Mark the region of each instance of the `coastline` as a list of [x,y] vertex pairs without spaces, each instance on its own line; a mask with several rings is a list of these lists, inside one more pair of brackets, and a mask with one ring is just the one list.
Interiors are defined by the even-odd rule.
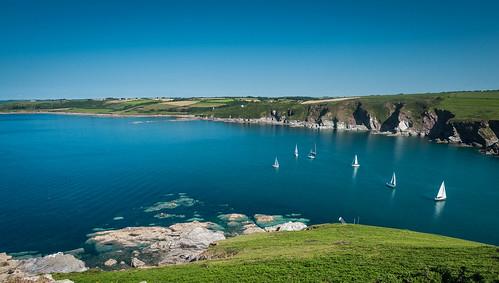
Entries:
[[[358,132],[369,132],[373,134],[379,134],[389,136],[413,136],[414,134],[400,132],[396,133],[371,130],[361,126],[345,125],[347,126],[339,128],[332,125],[320,125],[315,122],[311,122],[296,120],[292,120],[284,122],[275,120],[275,119],[264,117],[256,119],[254,118],[226,118],[206,117],[202,117],[191,114],[124,114],[102,113],[69,112],[35,111],[18,111],[14,112],[0,112],[0,115],[18,115],[41,114],[66,115],[71,116],[86,116],[112,118],[123,118],[132,117],[136,118],[161,117],[167,117],[183,119],[230,123],[242,124],[263,125],[267,125],[282,126],[296,128],[305,128],[313,130],[340,130]],[[422,137],[422,135],[416,135]]]
[[[109,118],[138,117],[175,117],[181,119],[203,120],[208,121],[240,124],[257,125],[283,126],[299,128],[307,128],[313,130],[325,130],[327,134],[331,131],[369,132],[371,134],[377,134],[391,136],[406,136],[425,137],[427,136],[418,134],[414,135],[408,131],[404,132],[399,132],[395,134],[390,132],[382,132],[375,130],[367,129],[361,126],[352,126],[347,124],[344,128],[338,128],[337,125],[331,123],[324,125],[314,122],[295,120],[279,121],[271,117],[265,117],[257,119],[227,118],[201,117],[190,115],[136,115],[82,113],[42,112],[16,112],[12,113],[0,113],[3,114],[51,114],[70,115],[93,116]],[[102,262],[99,268],[104,271],[113,270],[112,268],[122,269],[131,268],[147,268],[155,266],[162,266],[149,263],[146,259],[155,257],[145,253],[142,254],[135,251],[130,251],[134,257],[127,258],[130,261],[125,261],[117,260],[114,256]],[[57,260],[57,263],[62,262],[70,262],[76,272],[84,271],[90,266],[81,265],[81,260],[78,256],[74,257],[70,257],[67,255],[74,255],[69,252],[64,252],[37,258],[35,262],[40,261],[40,265],[48,261]],[[131,230],[136,235],[139,228],[145,230],[144,235],[159,233],[166,234],[160,228],[156,227],[128,227],[124,232],[125,236],[129,235]],[[106,237],[103,241],[113,241],[120,240],[122,238],[112,236],[108,237],[111,232],[102,231],[94,234]],[[189,253],[187,258],[199,260],[210,259],[205,257],[204,253],[206,250],[203,246],[203,252],[198,255],[192,256]],[[24,265],[31,264],[33,260],[22,261]],[[67,263],[57,266],[57,268],[67,268]],[[259,229],[259,227],[251,226],[248,229]],[[184,252],[180,247],[177,252]],[[151,240],[152,245],[157,243]],[[61,269],[52,269],[58,271]],[[129,241],[126,237],[124,240]],[[106,247],[106,244],[101,245]],[[126,262],[126,265],[121,263]],[[211,245],[210,242],[207,246]],[[183,223],[177,223],[176,225]]]
[[424,138],[431,143],[452,145],[467,148],[475,148],[482,154],[497,157],[499,157],[499,155],[496,154],[483,148],[481,144],[475,143],[470,144],[462,142],[460,139],[452,139],[446,140],[437,138],[433,139],[425,132],[409,128],[405,130],[398,130],[394,132],[390,131],[382,131],[375,129],[370,129],[363,125],[354,125],[343,123],[337,123],[336,125],[332,123],[322,124],[322,125],[315,122],[311,122],[295,120],[278,121],[272,118],[265,117],[257,119],[249,118],[213,118],[215,117],[207,118],[197,117],[198,119],[217,122],[260,125],[269,125],[284,126],[296,128],[307,128],[313,130],[328,130],[354,132],[367,132],[374,135],[382,135],[392,137],[413,137]]
[[[297,259],[305,260],[301,255],[310,256],[323,255],[327,263],[327,255],[339,253],[340,257],[349,260],[358,259],[357,253],[366,254],[365,245],[359,245],[360,242],[379,247],[390,253],[385,260],[390,260],[391,253],[427,264],[426,259],[417,253],[417,249],[432,247],[431,254],[436,258],[446,258],[444,265],[451,266],[448,262],[454,263],[456,259],[446,253],[459,253],[461,262],[458,266],[468,266],[469,262],[479,261],[491,267],[484,267],[480,271],[491,278],[498,276],[496,271],[489,269],[494,265],[493,256],[497,246],[488,244],[435,234],[377,226],[353,224],[327,223],[314,225],[309,227],[305,225],[298,226],[287,223],[281,225],[282,229],[267,229],[227,238],[219,231],[213,230],[209,222],[192,222],[190,223],[179,223],[169,226],[132,227],[95,233],[90,244],[97,246],[118,247],[121,252],[113,253],[105,250],[99,266],[88,266],[84,260],[70,253],[57,253],[40,257],[24,259],[16,259],[5,253],[0,253],[0,281],[15,282],[74,282],[56,280],[85,278],[95,276],[99,277],[89,281],[109,282],[117,280],[105,280],[106,276],[123,275],[128,283],[130,271],[140,273],[143,278],[150,272],[163,272],[162,277],[176,271],[170,268],[195,268],[202,264],[204,268],[222,258],[230,264],[246,264],[231,260],[240,254],[249,258],[252,263],[267,266],[269,259],[260,261],[262,248],[266,256],[280,258],[284,251],[278,247],[286,245],[288,251]],[[281,262],[274,263],[280,271],[290,265],[289,261]],[[375,258],[364,262],[376,268],[382,268]],[[240,214],[230,214],[229,219],[238,220]],[[193,275],[202,273],[207,268],[197,269]],[[270,241],[278,248],[261,244]],[[411,245],[404,245],[401,251],[400,241]],[[379,237],[385,239],[380,247]],[[340,252],[345,249],[349,252],[346,254]],[[326,265],[337,263],[337,260]],[[152,274],[149,280],[156,277]]]
[[199,118],[194,115],[190,114],[124,114],[102,113],[96,113],[74,112],[63,112],[41,111],[15,111],[13,112],[0,112],[0,115],[18,115],[41,114],[52,114],[57,115],[80,116],[90,116],[99,117],[120,118],[133,117],[137,118],[158,117],[167,117],[184,118],[188,118],[195,119]]
[[480,144],[474,143],[470,144],[462,142],[460,139],[433,139],[425,132],[409,128],[405,130],[398,130],[394,132],[390,131],[382,131],[375,129],[370,129],[363,125],[350,124],[342,122],[332,123],[322,123],[297,120],[283,120],[279,121],[273,117],[249,118],[228,118],[206,117],[197,116],[192,114],[124,114],[102,113],[96,113],[52,111],[14,111],[12,112],[0,112],[0,115],[18,115],[41,114],[63,115],[74,116],[84,116],[108,118],[125,118],[129,117],[138,118],[146,118],[150,117],[155,118],[166,117],[175,118],[181,120],[199,120],[217,122],[241,124],[282,126],[296,128],[305,128],[313,130],[332,130],[354,132],[367,132],[371,134],[395,137],[401,136],[406,137],[417,137],[424,138],[433,143],[454,145],[460,147],[476,148],[482,154],[499,157],[499,155],[485,149]]

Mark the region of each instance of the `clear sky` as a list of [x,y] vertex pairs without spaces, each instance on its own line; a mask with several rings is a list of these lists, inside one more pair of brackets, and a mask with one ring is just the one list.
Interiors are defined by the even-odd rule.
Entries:
[[312,1],[232,0],[228,1],[194,0],[163,1],[49,0],[0,0],[0,99],[173,96],[281,96],[285,95],[326,96],[341,96],[459,90],[499,89],[499,1],[435,1],[418,0],[370,1]]

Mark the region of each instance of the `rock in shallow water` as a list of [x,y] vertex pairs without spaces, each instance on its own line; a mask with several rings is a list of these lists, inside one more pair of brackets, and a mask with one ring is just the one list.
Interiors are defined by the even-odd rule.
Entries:
[[271,215],[259,214],[255,214],[254,216],[255,220],[258,224],[262,225],[273,222],[279,216],[275,215]]
[[259,214],[255,214],[254,216],[256,224],[260,226],[261,227],[267,227],[274,226],[285,223],[290,222],[298,222],[305,223],[309,221],[308,219],[302,218],[289,217],[285,217],[281,215],[271,215]]
[[158,202],[144,210],[146,212],[153,212],[162,210],[167,209],[173,209],[182,206],[186,207],[190,207],[193,206],[199,202],[199,201],[192,198],[188,197],[184,194],[179,194],[179,198],[174,200],[162,202]]
[[254,223],[250,223],[243,226],[242,234],[244,234],[246,235],[248,234],[261,233],[266,231],[255,224]]
[[255,232],[260,228],[252,221],[246,215],[238,213],[232,213],[228,214],[222,214],[217,217],[225,223],[222,224],[226,227],[225,230],[225,234],[229,236],[235,236],[241,234],[249,234]]
[[114,259],[109,259],[105,261],[104,264],[104,265],[109,267],[113,266],[117,264],[117,261]]
[[72,255],[61,253],[54,254],[42,257],[22,260],[18,268],[26,274],[32,275],[54,273],[81,272],[87,270],[84,262],[76,258]]
[[73,255],[59,253],[42,257],[19,260],[15,260],[4,253],[0,253],[0,282],[57,282],[50,277],[50,275],[42,275],[56,272],[60,273],[75,272],[79,272],[87,270],[84,263],[80,260],[76,259]]
[[[140,258],[144,265],[159,265],[192,261],[198,259],[199,255],[207,249],[209,245],[217,241],[225,239],[223,232],[213,230],[216,225],[209,222],[191,222],[175,224],[168,227],[131,227],[110,231],[96,232],[87,242],[87,249],[92,249],[98,252],[100,257],[105,258],[123,258],[129,256]],[[134,266],[133,261],[130,265]]]
[[229,214],[223,214],[218,216],[218,218],[222,220],[227,222],[236,221],[246,221],[249,219],[246,215],[238,213],[231,213]]

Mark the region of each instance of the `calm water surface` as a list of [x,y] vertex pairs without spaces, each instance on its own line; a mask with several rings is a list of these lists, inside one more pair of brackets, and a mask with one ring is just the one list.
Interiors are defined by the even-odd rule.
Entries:
[[[296,213],[313,223],[334,222],[341,216],[350,222],[358,216],[361,223],[401,228],[452,236],[499,245],[499,159],[482,155],[471,149],[432,144],[420,138],[389,137],[359,133],[308,130],[273,126],[250,126],[202,121],[180,121],[164,118],[111,118],[47,115],[0,115],[0,251],[12,252],[31,251],[46,253],[80,248],[94,228],[115,228],[140,225],[167,225],[194,217],[215,221],[220,213],[236,212],[251,215],[258,213],[282,215]],[[186,217],[159,219],[144,210],[158,201],[169,201],[181,192],[199,201],[192,207],[181,207],[165,211]],[[442,180],[446,180],[448,201],[435,203],[433,199]],[[384,186],[395,169],[398,179],[398,188],[392,190]],[[306,155],[315,142],[319,154],[316,160],[307,160]],[[356,171],[350,166],[354,154],[358,154],[361,165]],[[275,171],[271,166],[277,154],[282,167]],[[297,160],[292,155],[296,143],[302,153]]]

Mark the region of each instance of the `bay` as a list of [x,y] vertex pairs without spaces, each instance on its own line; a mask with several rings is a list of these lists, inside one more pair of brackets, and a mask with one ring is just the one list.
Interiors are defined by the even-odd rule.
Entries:
[[[186,121],[169,118],[142,118],[132,117],[110,118],[86,116],[26,114],[22,115],[0,115],[0,251],[11,252],[31,251],[43,254],[80,248],[89,234],[97,230],[132,226],[165,225],[196,219],[221,222],[217,216],[224,213],[275,214],[308,219],[310,224],[337,222],[340,216],[350,223],[355,217],[363,224],[393,227],[440,234],[499,245],[499,159],[483,155],[473,149],[432,143],[417,137],[390,137],[365,133],[314,130],[299,128],[219,123],[207,121]],[[159,202],[171,202],[181,198],[193,199],[192,203],[150,212],[146,210]],[[446,181],[448,201],[436,203],[433,199],[442,180]],[[397,188],[393,190],[384,186],[394,170],[397,174]],[[318,158],[310,161],[305,155],[317,143]],[[361,166],[355,170],[351,165],[354,154],[358,155]],[[277,155],[281,167],[276,170],[271,165]],[[292,155],[296,143],[301,154],[297,159]],[[169,217],[157,217],[161,211]]]

